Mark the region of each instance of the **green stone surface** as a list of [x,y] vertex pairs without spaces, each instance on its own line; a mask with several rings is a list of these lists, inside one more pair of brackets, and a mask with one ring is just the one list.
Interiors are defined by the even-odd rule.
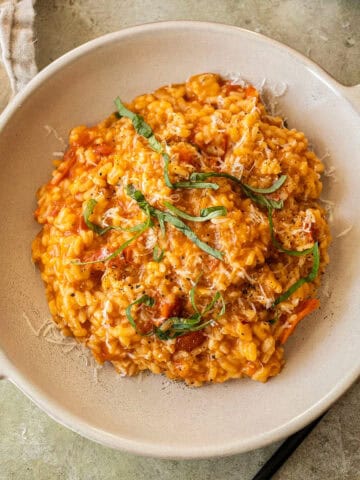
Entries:
[[[214,21],[236,25],[261,33],[287,44],[311,58],[343,84],[352,85],[360,82],[360,1],[354,0],[250,0],[238,1],[222,0],[36,0],[36,44],[37,62],[40,69],[67,51],[97,36],[132,25],[155,21],[183,19]],[[78,480],[146,480],[160,479],[169,480],[249,480],[278,447],[279,443],[248,453],[220,459],[181,461],[162,460],[140,457],[106,448],[85,439],[57,424],[40,410],[6,379],[0,382],[0,480],[51,480],[55,479]],[[358,382],[336,403],[316,428],[275,476],[273,480],[360,480],[360,383]],[[6,79],[0,71],[0,108],[4,104],[8,89]]]

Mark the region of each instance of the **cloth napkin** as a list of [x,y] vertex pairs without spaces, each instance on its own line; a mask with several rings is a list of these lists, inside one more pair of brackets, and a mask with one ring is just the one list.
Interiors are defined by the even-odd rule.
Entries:
[[37,72],[35,60],[34,35],[33,29],[34,17],[34,6],[35,0],[0,0],[0,46],[2,62],[0,65],[0,110],[4,107],[11,97],[23,88],[26,84]]

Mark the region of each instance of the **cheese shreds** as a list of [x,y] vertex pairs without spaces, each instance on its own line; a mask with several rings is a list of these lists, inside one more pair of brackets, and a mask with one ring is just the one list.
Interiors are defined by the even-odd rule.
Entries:
[[54,136],[63,146],[65,149],[67,146],[67,145],[63,138],[61,137],[55,128],[49,125],[44,125],[44,129],[45,129],[48,135],[53,134]]
[[22,314],[22,315],[31,330],[35,336],[39,337],[40,334],[43,329],[44,329],[45,325],[47,325],[48,321],[46,321],[37,329],[33,326],[28,316],[24,311]]
[[[94,358],[100,364],[110,362],[121,376],[134,376],[145,370],[198,387],[208,381],[219,383],[235,378],[247,377],[264,382],[281,371],[285,360],[281,336],[291,316],[317,295],[319,281],[328,261],[327,250],[330,240],[325,210],[319,203],[323,166],[309,146],[308,140],[302,132],[287,128],[276,112],[285,102],[287,83],[265,79],[258,89],[244,81],[241,74],[231,74],[227,80],[215,74],[206,73],[191,77],[185,83],[162,87],[133,100],[116,98],[118,112],[96,125],[75,127],[71,132],[63,161],[52,161],[56,168],[50,181],[39,189],[35,218],[43,228],[33,241],[33,258],[40,268],[54,321],[32,331],[54,348],[82,362],[79,375],[84,373],[83,364],[92,367],[95,382],[98,373]],[[274,231],[278,244],[274,240],[269,219],[269,206],[274,208]],[[287,250],[303,251],[315,243],[318,248],[298,256],[289,254]],[[85,353],[86,346],[93,355],[90,360]],[[49,127],[48,134],[58,135]]]
[[340,238],[346,235],[351,232],[352,228],[353,230],[353,225],[351,225],[345,229],[340,233],[337,236],[336,234],[336,238]]

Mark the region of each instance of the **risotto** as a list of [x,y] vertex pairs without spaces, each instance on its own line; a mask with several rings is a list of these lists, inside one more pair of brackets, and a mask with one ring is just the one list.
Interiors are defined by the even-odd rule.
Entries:
[[72,336],[89,348],[99,363],[110,361],[121,375],[132,375],[146,369],[197,386],[207,382],[223,382],[231,378],[247,377],[264,382],[281,371],[284,363],[283,346],[299,321],[319,306],[316,294],[320,276],[328,262],[329,231],[324,212],[318,201],[322,186],[320,178],[324,166],[310,149],[303,133],[286,127],[282,119],[269,115],[255,87],[235,85],[214,74],[195,75],[183,84],[165,86],[151,93],[139,96],[125,106],[120,98],[116,99],[117,112],[94,127],[79,126],[70,131],[69,146],[61,161],[56,161],[52,179],[39,190],[35,218],[43,226],[32,245],[32,255],[41,270],[52,318],[64,335]]

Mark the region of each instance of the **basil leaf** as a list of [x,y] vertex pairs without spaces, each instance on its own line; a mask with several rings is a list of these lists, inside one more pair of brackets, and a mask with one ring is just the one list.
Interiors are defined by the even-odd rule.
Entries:
[[150,126],[145,122],[144,118],[140,115],[135,115],[132,120],[132,123],[137,133],[147,139],[153,135],[153,132]]
[[136,114],[126,108],[124,104],[122,102],[120,98],[121,97],[117,97],[114,102],[118,110],[120,117],[124,117],[129,118],[132,122],[136,115]]
[[212,319],[206,322],[201,323],[201,316],[199,315],[188,318],[174,317],[167,320],[167,329],[163,331],[162,326],[155,329],[155,333],[158,338],[162,340],[167,340],[176,338],[187,334],[193,332],[201,330],[212,323]]
[[87,203],[83,214],[84,220],[89,229],[90,229],[96,233],[101,236],[111,230],[121,231],[134,232],[134,233],[142,230],[147,223],[147,221],[141,223],[132,227],[125,228],[118,226],[107,226],[103,228],[96,224],[95,224],[89,220],[90,215],[92,215],[95,207],[98,202],[94,199],[89,199]]
[[131,243],[141,236],[145,231],[153,225],[151,219],[150,215],[149,214],[147,219],[143,224],[142,222],[140,230],[135,234],[135,235],[125,242],[117,249],[111,254],[101,259],[85,262],[72,262],[73,264],[78,265],[85,265],[94,264],[102,262],[106,262],[116,257],[122,253],[124,249],[128,247]]
[[157,217],[159,224],[160,230],[163,236],[164,238],[166,234],[165,224],[165,221],[163,217],[164,216],[159,213],[158,212]]
[[163,149],[162,145],[156,138],[151,127],[147,124],[142,116],[134,113],[127,109],[122,102],[118,96],[115,100],[115,104],[118,110],[120,117],[125,117],[130,119],[137,133],[147,139],[150,147],[156,152],[161,154],[164,160],[164,177],[165,183],[170,189],[183,188],[191,189],[196,188],[210,188],[215,190],[219,188],[217,184],[212,183],[194,182],[184,182],[172,183],[169,176],[168,167],[169,161],[170,159],[168,154]]
[[195,189],[207,189],[218,190],[220,186],[215,183],[197,182],[195,182],[181,181],[174,184],[173,183],[173,188]]
[[212,218],[216,218],[220,216],[225,216],[227,213],[227,209],[223,206],[212,206],[214,207],[209,207],[200,210],[200,217],[203,218],[211,219]]
[[165,252],[156,245],[155,246],[153,252],[153,259],[154,261],[159,263],[163,259],[164,255]]
[[230,174],[218,172],[194,172],[190,175],[189,180],[192,182],[203,181],[209,178],[213,177],[222,178],[226,178],[231,180],[240,185],[242,185],[242,182],[236,177]]
[[226,216],[227,212],[226,208],[222,206],[209,207],[200,211],[200,216],[193,216],[179,209],[170,203],[165,200],[164,204],[170,211],[179,217],[183,218],[190,221],[200,222],[204,222],[209,220],[213,218],[216,218],[220,216]]
[[216,190],[220,187],[214,183],[196,182],[188,181],[184,181],[172,183],[170,179],[168,170],[170,158],[168,154],[162,152],[162,156],[164,160],[164,177],[165,183],[169,188],[174,189],[178,188],[191,189],[204,189],[208,188],[211,189]]
[[190,301],[193,308],[197,315],[198,313],[199,315],[199,311],[196,304],[195,297],[195,293],[197,285],[202,275],[201,273],[196,280],[194,285],[191,289],[189,293]]
[[216,292],[216,293],[213,298],[211,302],[207,305],[202,313],[202,315],[204,315],[208,313],[214,306],[218,300],[222,297],[220,293],[221,292]]
[[173,184],[170,179],[169,174],[168,168],[170,159],[169,155],[166,153],[162,153],[162,155],[164,162],[164,178],[166,186],[167,186],[172,189],[175,188]]
[[243,185],[242,188],[245,195],[259,205],[267,208],[276,209],[282,209],[283,207],[283,200],[279,200],[279,201],[268,198],[263,195],[253,193],[250,189],[249,191],[245,185]]
[[285,175],[281,175],[278,180],[273,183],[270,187],[266,188],[259,188],[253,187],[247,184],[243,184],[245,187],[253,192],[263,194],[269,194],[274,192],[280,188],[284,183],[286,180],[287,176]]
[[[183,222],[177,217],[169,213],[160,212],[163,216],[165,222],[169,223],[179,230],[202,250],[217,259],[222,260],[223,256],[223,253],[213,248],[209,245],[198,238],[194,231]],[[155,211],[155,213],[159,211]]]
[[267,194],[272,193],[279,189],[283,185],[286,180],[287,176],[283,174],[278,180],[274,182],[274,184],[267,188],[256,188],[244,183],[238,178],[230,174],[222,172],[195,172],[190,175],[190,181],[202,181],[206,179],[211,177],[215,177],[226,178],[231,180],[243,187],[255,193]]
[[139,298],[130,304],[125,310],[126,316],[129,322],[133,327],[137,334],[141,335],[142,336],[148,336],[152,335],[155,331],[152,331],[146,334],[143,334],[138,331],[136,323],[131,313],[131,310],[133,306],[139,304],[143,304],[146,306],[151,307],[155,304],[155,300],[151,297],[147,295],[144,295]]
[[226,310],[226,304],[222,295],[221,296],[221,293],[219,298],[221,301],[222,306],[220,311],[218,315],[216,316],[216,320],[217,319],[221,316],[225,314]]
[[195,172],[190,175],[190,181],[194,181],[194,182],[206,180],[208,178],[213,177],[226,178],[231,180],[239,185],[242,189],[246,196],[247,196],[256,203],[267,208],[280,209],[283,207],[283,201],[279,199],[279,201],[268,198],[263,195],[265,193],[273,193],[282,186],[286,179],[286,175],[282,175],[272,186],[266,189],[259,189],[248,185],[244,183],[236,177],[230,174],[219,172]]
[[150,216],[157,218],[163,234],[165,234],[165,222],[171,224],[186,236],[202,250],[212,256],[222,261],[223,253],[213,248],[206,243],[199,239],[193,230],[189,227],[176,216],[170,213],[159,210],[151,206],[146,200],[144,196],[140,191],[135,189],[132,185],[128,185],[126,188],[128,195],[135,200],[144,211],[147,211]]
[[213,322],[213,319],[202,323],[202,317],[212,309],[217,301],[221,299],[222,303],[222,308],[216,318],[218,318],[225,313],[225,304],[222,296],[218,291],[214,296],[212,300],[204,310],[204,311],[200,313],[196,305],[195,298],[195,290],[201,275],[197,279],[194,286],[189,293],[191,303],[194,309],[195,313],[189,317],[171,317],[165,320],[159,327],[155,327],[152,331],[146,334],[139,333],[137,329],[136,323],[131,313],[131,308],[137,304],[144,304],[151,307],[155,304],[155,300],[147,295],[144,295],[136,300],[127,307],[125,311],[128,319],[130,323],[138,334],[145,336],[154,335],[161,340],[165,340],[174,339],[192,332],[202,330]]
[[155,152],[160,153],[162,152],[162,147],[161,143],[157,140],[154,134],[148,138],[148,141],[149,145]]
[[287,290],[279,297],[274,301],[273,307],[286,300],[299,288],[304,284],[314,281],[318,274],[320,263],[320,254],[318,245],[317,241],[312,248],[313,262],[312,268],[310,273],[305,277],[301,278],[296,282]]
[[103,228],[97,225],[90,221],[89,217],[93,214],[94,209],[98,202],[94,199],[92,198],[87,201],[84,212],[83,211],[83,216],[85,223],[89,229],[93,231],[99,235],[102,235],[111,229],[108,227]]

